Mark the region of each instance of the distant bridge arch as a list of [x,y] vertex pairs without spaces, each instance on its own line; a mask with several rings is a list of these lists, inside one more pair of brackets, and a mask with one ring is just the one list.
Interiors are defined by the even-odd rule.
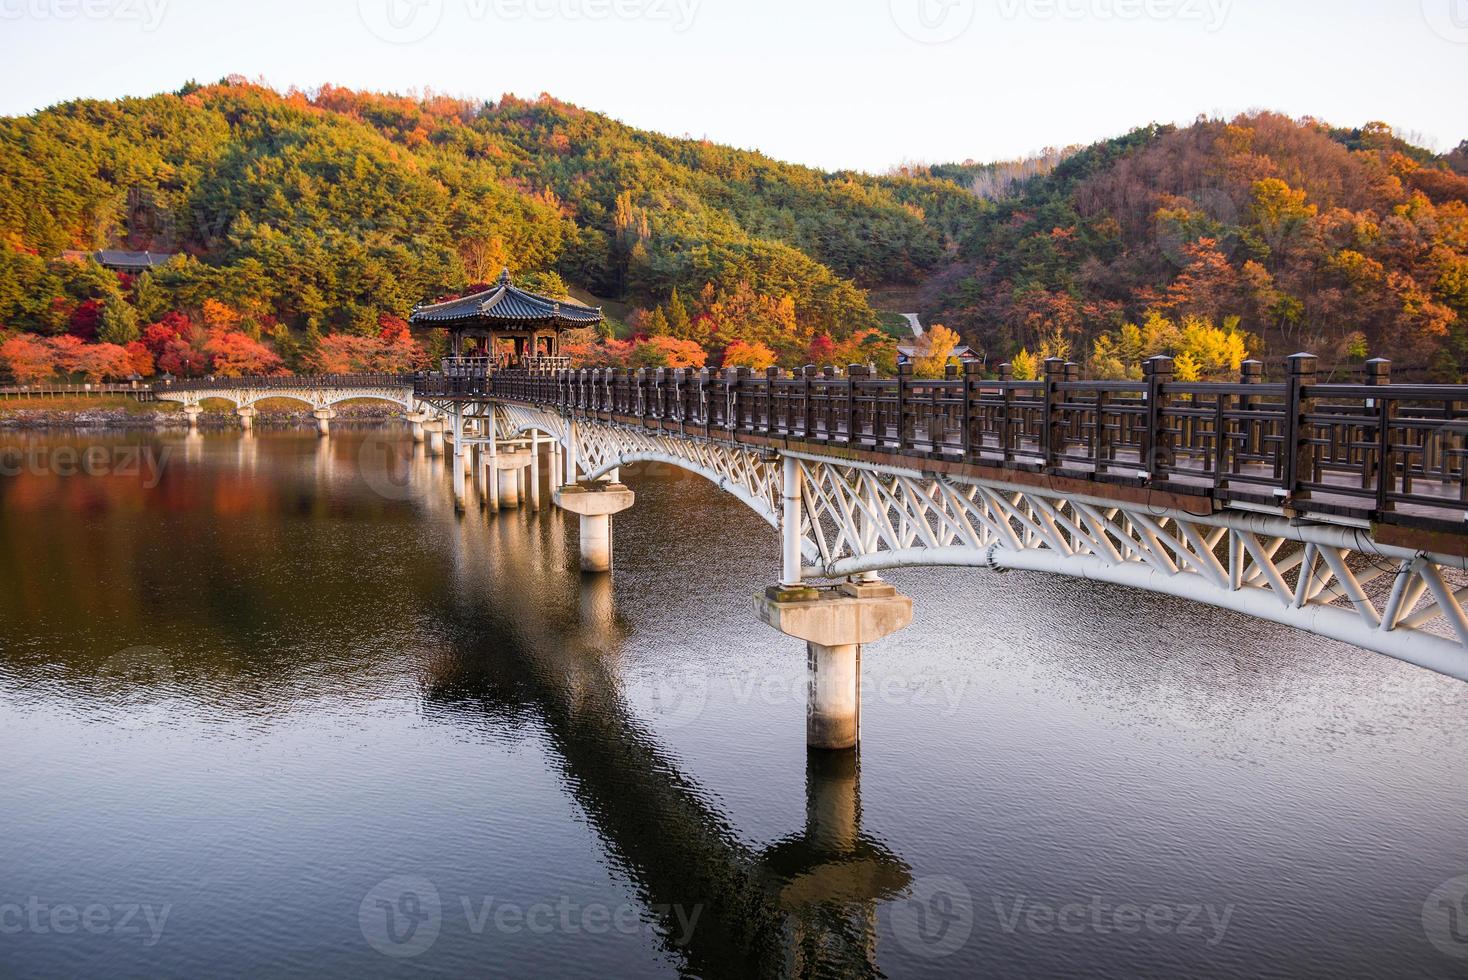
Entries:
[[384,401],[401,407],[405,413],[415,412],[417,405],[411,379],[393,375],[327,375],[323,376],[285,376],[279,377],[190,379],[153,387],[157,399],[195,407],[208,400],[220,400],[232,404],[237,410],[253,408],[260,402],[278,399],[299,402],[314,410],[328,410],[344,402],[360,400]]

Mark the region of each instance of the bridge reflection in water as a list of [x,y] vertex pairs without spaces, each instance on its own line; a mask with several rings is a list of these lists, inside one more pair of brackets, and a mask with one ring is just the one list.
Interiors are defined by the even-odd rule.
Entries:
[[[615,668],[624,632],[616,616],[612,576],[580,574],[564,559],[568,527],[558,511],[545,520],[502,518],[488,524],[466,521],[458,526],[453,582],[438,614],[460,640],[457,654],[434,663],[424,684],[427,716],[451,721],[481,713],[522,726],[533,721],[561,762],[565,784],[650,913],[660,918],[660,940],[691,974],[706,976],[878,976],[876,904],[900,897],[912,880],[907,865],[884,845],[861,831],[860,766],[857,751],[808,753],[806,825],[765,848],[747,842],[630,706]],[[574,601],[534,605],[489,599],[493,583],[524,582],[535,595],[575,595]],[[415,475],[426,476],[445,465],[418,447],[410,459]],[[685,928],[674,909],[699,916],[685,946],[679,944]],[[479,656],[484,635],[498,638],[492,656]],[[435,507],[448,510],[450,497],[428,494]]]

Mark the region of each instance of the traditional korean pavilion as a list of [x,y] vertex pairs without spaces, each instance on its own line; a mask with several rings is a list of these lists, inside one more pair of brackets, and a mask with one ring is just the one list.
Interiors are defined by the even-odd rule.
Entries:
[[491,357],[495,368],[548,366],[561,358],[561,335],[565,330],[592,326],[605,320],[602,310],[570,301],[560,301],[515,287],[506,268],[492,289],[445,302],[415,307],[410,318],[411,326],[423,328],[446,328],[450,332],[452,357],[462,358],[465,338],[477,338],[480,351]]

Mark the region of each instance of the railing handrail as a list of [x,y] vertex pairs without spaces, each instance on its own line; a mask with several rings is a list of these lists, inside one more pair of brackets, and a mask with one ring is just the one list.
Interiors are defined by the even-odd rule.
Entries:
[[[1318,383],[1313,356],[1288,358],[1288,378],[1265,383],[1260,362],[1244,362],[1239,382],[1179,382],[1169,357],[1149,359],[1142,380],[1082,381],[1077,365],[1047,360],[1042,380],[1016,382],[1008,365],[1000,365],[999,378],[984,378],[976,364],[949,370],[943,379],[917,379],[905,364],[896,377],[878,378],[866,366],[755,372],[748,369],[590,369],[419,376],[414,386],[419,398],[494,398],[717,438],[750,436],[1014,469],[1283,507],[1294,511],[1340,514],[1468,532],[1468,385],[1393,385],[1384,359],[1364,364],[1365,383]],[[1338,498],[1328,502],[1312,502],[1315,495]]]

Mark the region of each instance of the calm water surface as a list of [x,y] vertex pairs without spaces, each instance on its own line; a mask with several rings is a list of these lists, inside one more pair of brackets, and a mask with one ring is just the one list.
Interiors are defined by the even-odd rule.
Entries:
[[[914,626],[867,650],[860,764],[808,762],[804,746],[804,650],[756,621],[749,600],[778,569],[778,541],[759,519],[699,479],[640,468],[624,471],[638,505],[616,521],[616,575],[584,579],[576,570],[575,523],[554,512],[455,516],[443,467],[393,430],[341,430],[322,441],[310,433],[0,436],[9,460],[0,498],[0,976],[1045,976],[1465,976],[1468,932],[1424,927],[1424,904],[1445,881],[1467,873],[1468,687],[1381,657],[1219,611],[1101,585],[1032,575],[933,570],[891,576],[917,602]],[[71,473],[74,452],[92,448],[86,474]]]

